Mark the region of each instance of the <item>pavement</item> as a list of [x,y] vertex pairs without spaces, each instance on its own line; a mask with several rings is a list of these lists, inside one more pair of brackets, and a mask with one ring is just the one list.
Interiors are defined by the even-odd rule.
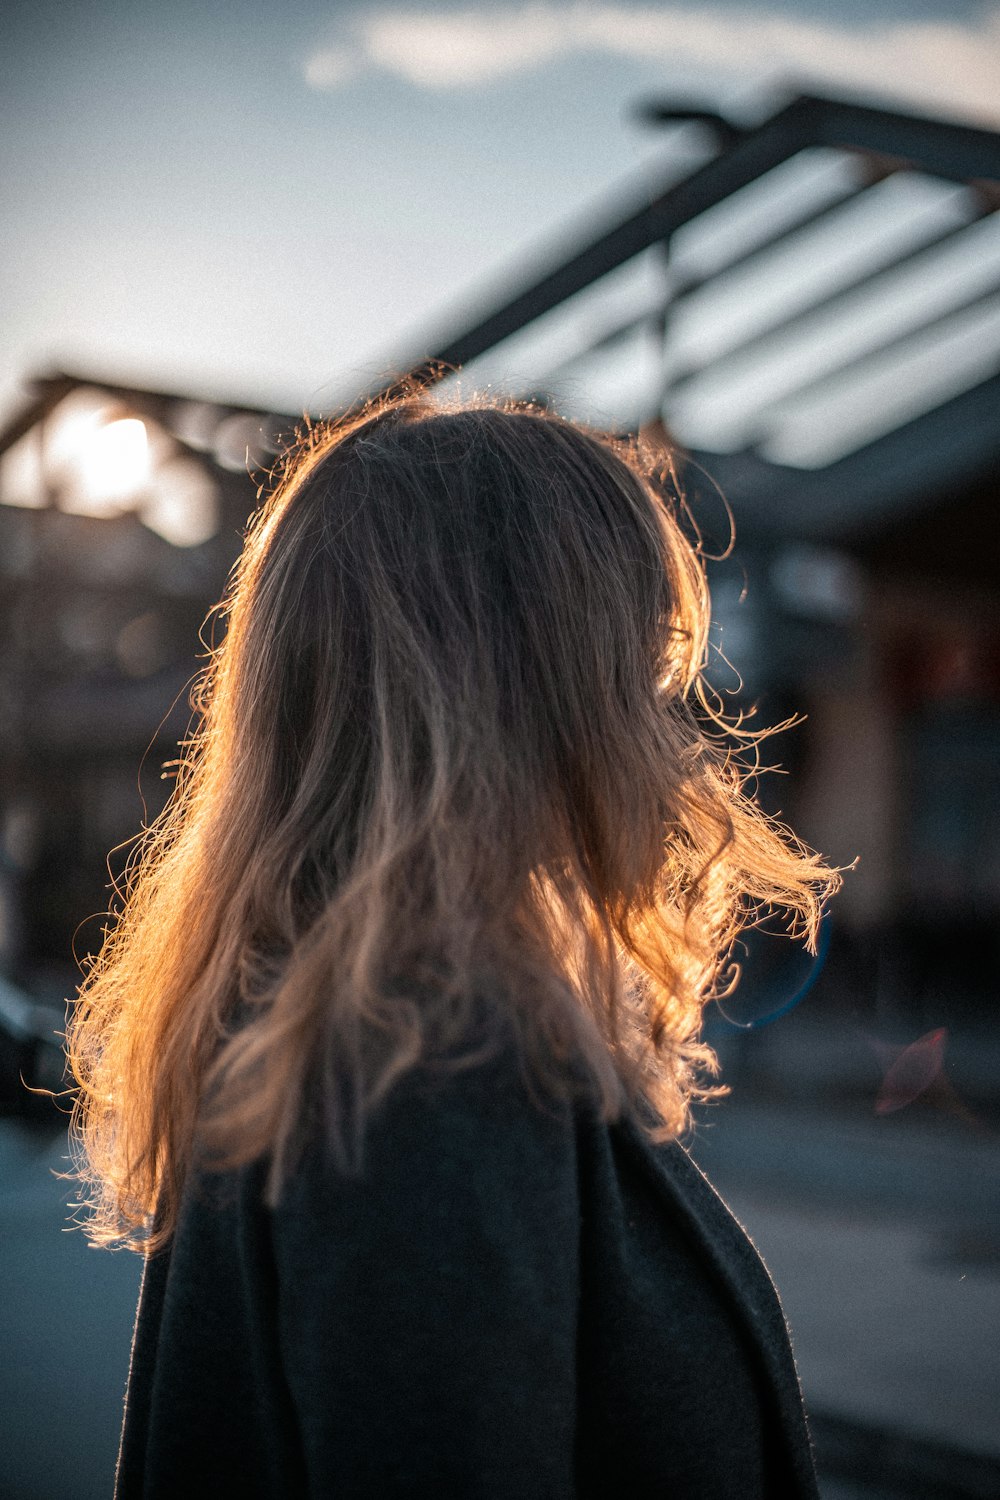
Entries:
[[[758,1245],[778,1286],[788,1318],[821,1460],[824,1500],[982,1500],[1000,1494],[1000,1141],[990,1124],[930,1107],[925,1100],[880,1119],[868,1099],[776,1095],[750,1081],[738,1081],[732,1097],[703,1111],[691,1149]],[[72,1186],[52,1174],[66,1167],[64,1136],[8,1119],[0,1121],[0,1275],[5,1291],[0,1313],[0,1495],[11,1500],[103,1500],[110,1494],[139,1272],[137,1257],[91,1250],[78,1230],[66,1229]]]
[[91,1250],[80,1231],[67,1228],[73,1185],[52,1175],[67,1168],[65,1136],[3,1119],[0,1124],[0,1336],[0,1491],[3,1500],[110,1500],[140,1269],[139,1257]]
[[[717,1122],[694,1138],[693,1152],[756,1244],[775,1281],[786,1313],[821,1460],[831,1450],[825,1429],[835,1425],[841,1475],[860,1483],[859,1495],[1000,1496],[1000,1150],[995,1142],[967,1139],[952,1124],[927,1118],[913,1122],[840,1118],[733,1099],[719,1108]],[[849,1452],[841,1441],[844,1429],[854,1431]],[[892,1437],[897,1456],[887,1453],[885,1436]]]

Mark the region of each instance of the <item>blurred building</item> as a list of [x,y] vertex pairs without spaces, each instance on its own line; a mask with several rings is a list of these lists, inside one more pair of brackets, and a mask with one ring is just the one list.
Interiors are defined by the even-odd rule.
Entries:
[[[728,705],[759,703],[762,722],[805,713],[807,722],[773,744],[788,779],[767,781],[764,795],[834,861],[860,860],[835,907],[840,946],[864,976],[864,1003],[937,1021],[941,1004],[979,1006],[1000,952],[1000,552],[995,514],[1000,474],[1000,136],[977,129],[804,96],[748,127],[702,111],[650,108],[662,129],[699,132],[701,161],[580,236],[578,244],[412,367],[442,396],[458,386],[531,396],[608,430],[641,432],[674,453],[690,519],[718,560],[710,564],[715,622],[711,676]],[[0,439],[0,972],[37,996],[66,994],[76,927],[109,904],[106,852],[134,834],[142,818],[138,774],[151,817],[168,789],[159,772],[188,721],[188,686],[198,667],[198,628],[223,589],[259,484],[292,418],[60,376],[34,382],[28,403]],[[101,937],[99,920],[82,927],[77,950],[91,952]],[[8,995],[6,1024],[31,1028]]]
[[33,382],[26,405],[0,435],[0,910],[0,1095],[17,1089],[15,1062],[28,1077],[37,1069],[37,1041],[49,1035],[78,979],[73,962],[98,948],[115,878],[121,880],[132,837],[162,806],[171,784],[163,771],[190,719],[190,689],[212,630],[205,614],[222,594],[261,481],[277,448],[280,423],[268,414],[112,386],[87,379],[57,376]]

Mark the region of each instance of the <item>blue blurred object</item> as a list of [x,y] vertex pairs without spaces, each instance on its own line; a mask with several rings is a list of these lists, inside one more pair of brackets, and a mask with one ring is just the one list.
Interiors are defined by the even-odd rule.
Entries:
[[828,910],[821,919],[815,956],[808,954],[803,947],[791,943],[787,936],[756,928],[748,930],[739,941],[744,953],[740,961],[741,977],[734,993],[714,1002],[706,1017],[704,1032],[707,1040],[737,1031],[757,1030],[787,1015],[802,1002],[813,988],[825,966],[831,944],[832,918]]

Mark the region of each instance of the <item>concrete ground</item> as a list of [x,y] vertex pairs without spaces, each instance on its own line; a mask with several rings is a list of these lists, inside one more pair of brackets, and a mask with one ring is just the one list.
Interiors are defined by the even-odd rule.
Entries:
[[0,1122],[0,1345],[0,1495],[6,1500],[107,1500],[111,1493],[140,1267],[138,1257],[90,1250],[81,1232],[67,1229],[73,1184],[56,1180],[52,1171],[65,1170],[65,1138],[7,1121]]
[[[754,1238],[777,1282],[791,1326],[808,1405],[820,1428],[825,1413],[865,1428],[995,1458],[996,1489],[895,1487],[881,1478],[877,1454],[860,1474],[831,1473],[824,1481],[824,1500],[1000,1492],[1000,1145],[990,1133],[918,1108],[882,1120],[858,1111],[764,1101],[741,1089],[712,1110],[694,1140],[694,1153]],[[66,1164],[64,1137],[0,1120],[0,1348],[0,1494],[7,1500],[96,1500],[110,1494],[140,1264],[133,1256],[89,1250],[80,1232],[65,1229],[72,1186],[51,1175]]]
[[[854,1107],[821,1110],[744,1098],[737,1094],[706,1112],[691,1149],[755,1242],[772,1274],[789,1320],[807,1404],[819,1438],[824,1416],[888,1434],[899,1441],[978,1456],[967,1489],[953,1471],[952,1488],[904,1488],[903,1495],[1000,1495],[1000,1142],[988,1132],[925,1109],[882,1118]],[[897,1494],[880,1486],[881,1458],[854,1454],[866,1494]]]

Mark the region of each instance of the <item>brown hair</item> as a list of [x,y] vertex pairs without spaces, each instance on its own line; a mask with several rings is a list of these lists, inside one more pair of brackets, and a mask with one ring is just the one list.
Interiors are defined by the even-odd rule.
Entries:
[[171,805],[144,838],[122,910],[82,988],[69,1031],[82,1176],[90,1183],[90,1235],[153,1251],[169,1239],[197,1135],[225,1166],[267,1156],[272,1202],[296,1159],[306,1095],[320,1099],[333,1154],[346,1170],[359,1164],[366,1119],[401,1075],[429,1056],[470,1063],[483,1007],[515,1029],[528,1073],[544,1090],[571,1090],[580,1063],[607,1119],[641,1095],[658,1110],[660,1138],[679,1134],[714,1059],[698,1038],[702,1010],[733,937],[764,909],[782,908],[809,941],[836,876],[763,813],[743,789],[744,773],[705,714],[701,677],[709,612],[704,572],[667,492],[636,444],[624,446],[529,406],[481,402],[441,408],[412,393],[305,436],[252,525],[225,606],[229,627],[197,694],[201,725],[185,749]]

